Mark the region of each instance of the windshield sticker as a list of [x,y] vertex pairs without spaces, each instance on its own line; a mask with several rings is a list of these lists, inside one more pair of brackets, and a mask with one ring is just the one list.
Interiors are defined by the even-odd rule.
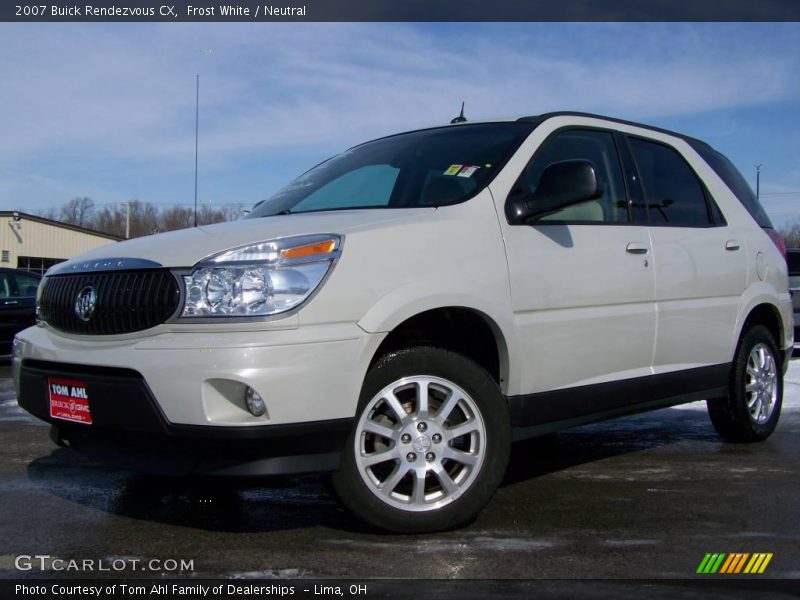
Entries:
[[444,171],[443,175],[455,175],[459,173],[462,169],[463,165],[459,164],[452,164],[448,169]]
[[470,177],[481,167],[477,166],[464,166],[457,174],[458,177]]

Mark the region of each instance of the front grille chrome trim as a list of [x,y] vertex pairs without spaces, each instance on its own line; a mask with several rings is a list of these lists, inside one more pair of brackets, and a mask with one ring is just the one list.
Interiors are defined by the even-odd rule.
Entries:
[[[48,275],[43,284],[38,306],[41,320],[56,330],[79,335],[117,335],[142,331],[164,323],[174,316],[181,303],[180,281],[167,269],[131,270],[129,271],[105,271],[68,273],[56,275]],[[87,286],[92,286],[96,292],[96,305],[89,319],[83,322],[75,310],[76,296]]]

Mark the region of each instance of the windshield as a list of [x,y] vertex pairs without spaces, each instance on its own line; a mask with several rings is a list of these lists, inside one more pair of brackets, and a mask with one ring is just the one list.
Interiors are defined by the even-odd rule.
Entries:
[[346,151],[316,166],[255,207],[248,218],[303,212],[371,208],[433,207],[459,203],[475,195],[488,184],[536,125],[529,123],[512,122],[454,126],[411,132],[369,142]]

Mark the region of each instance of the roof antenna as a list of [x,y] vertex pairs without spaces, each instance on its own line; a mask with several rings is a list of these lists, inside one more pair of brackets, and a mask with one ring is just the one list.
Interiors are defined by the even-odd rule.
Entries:
[[451,120],[450,124],[456,124],[466,122],[467,120],[464,116],[464,104],[466,104],[462,101],[461,111],[459,115]]

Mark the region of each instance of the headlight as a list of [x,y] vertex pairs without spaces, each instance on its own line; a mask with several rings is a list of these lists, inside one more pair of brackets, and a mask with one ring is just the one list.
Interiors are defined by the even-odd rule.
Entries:
[[181,317],[240,317],[273,315],[287,311],[303,303],[319,285],[340,253],[341,237],[334,235],[316,235],[287,238],[258,243],[227,251],[207,259],[198,264],[190,275],[184,276],[185,302]]

